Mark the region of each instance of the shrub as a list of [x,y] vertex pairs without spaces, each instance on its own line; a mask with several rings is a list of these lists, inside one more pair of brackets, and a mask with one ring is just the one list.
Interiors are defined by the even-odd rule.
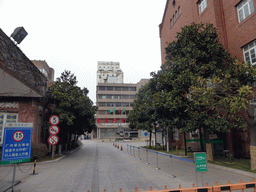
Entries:
[[48,154],[48,149],[46,144],[42,143],[32,143],[31,152],[31,157],[32,161],[38,159],[40,159],[44,157]]

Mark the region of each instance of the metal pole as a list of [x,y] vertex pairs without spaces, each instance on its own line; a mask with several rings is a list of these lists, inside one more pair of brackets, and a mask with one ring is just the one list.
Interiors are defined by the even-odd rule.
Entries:
[[52,159],[54,159],[54,145],[52,145]]
[[127,143],[127,152],[129,155],[128,147],[129,145]]
[[135,148],[134,150],[135,146],[133,146],[133,153],[134,157],[136,157]]
[[146,164],[149,164],[148,159],[148,149],[146,149]]
[[[170,155],[171,161],[171,172],[173,175],[173,159],[172,155]],[[176,176],[174,175],[169,176],[172,178],[176,178]]]
[[142,160],[140,158],[140,147],[138,147],[138,153],[139,157],[138,160]]
[[131,144],[130,146],[130,155],[131,153]]
[[14,165],[13,175],[12,188],[12,192],[14,192],[14,186],[15,180],[16,166],[16,162]]
[[157,163],[156,170],[160,170],[160,168],[158,166],[158,152],[156,152],[156,161]]
[[201,172],[202,184],[202,188],[204,186],[203,173]]

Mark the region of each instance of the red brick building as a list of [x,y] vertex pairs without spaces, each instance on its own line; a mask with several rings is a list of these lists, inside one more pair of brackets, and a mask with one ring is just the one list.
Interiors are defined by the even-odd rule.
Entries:
[[[256,17],[255,12],[256,4],[256,0],[167,0],[163,16],[162,22],[159,26],[160,37],[161,41],[161,50],[162,64],[165,64],[165,48],[168,42],[174,42],[177,32],[180,32],[182,27],[189,25],[193,22],[198,23],[212,23],[217,29],[219,36],[219,40],[233,57],[237,57],[241,61],[251,62],[254,66],[256,63]],[[248,157],[250,154],[250,131],[242,132],[234,130],[231,134],[225,135],[226,142],[224,148],[230,150],[235,155]],[[236,140],[240,140],[239,144],[237,144]]]
[[3,131],[5,123],[16,123],[20,122],[29,123],[33,123],[32,142],[42,142],[42,130],[44,110],[44,94],[46,89],[47,81],[46,77],[42,74],[39,70],[14,43],[0,28],[0,148],[3,141]]

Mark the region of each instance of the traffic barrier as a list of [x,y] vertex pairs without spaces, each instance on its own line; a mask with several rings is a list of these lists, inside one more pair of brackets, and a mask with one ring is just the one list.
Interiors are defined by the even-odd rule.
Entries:
[[36,163],[36,159],[34,162],[33,173],[34,176],[35,174]]
[[122,144],[121,146],[121,151],[123,151]]
[[[253,178],[252,182],[244,183],[241,179],[240,183],[232,184],[231,185],[230,180],[227,185],[218,185],[217,181],[215,185],[216,186],[209,186],[207,182],[205,187],[195,187],[195,185],[194,183],[192,188],[181,188],[181,186],[180,184],[178,189],[167,189],[167,186],[164,186],[164,190],[153,190],[152,186],[151,186],[149,191],[139,191],[142,192],[181,192],[216,192],[227,191],[238,190],[242,190],[242,192],[244,192],[245,189],[254,189],[254,192],[256,191],[256,183],[254,179]],[[138,192],[138,190],[139,189],[135,188],[135,192]],[[119,192],[122,192],[122,189],[120,188]],[[103,192],[107,192],[105,188]],[[86,192],[90,192],[89,190]]]

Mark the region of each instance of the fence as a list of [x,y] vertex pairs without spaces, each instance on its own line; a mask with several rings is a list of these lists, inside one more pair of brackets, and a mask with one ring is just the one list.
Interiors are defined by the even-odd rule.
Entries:
[[[151,163],[155,165],[155,169],[159,170],[161,169],[159,166],[159,161],[161,161],[161,159],[165,157],[169,157],[170,159],[170,165],[167,166],[170,167],[171,167],[173,173],[173,159],[176,159],[185,161],[190,163],[194,163],[194,160],[192,159],[187,158],[183,158],[169,154],[167,154],[151,150],[144,148],[134,146],[127,144],[127,153],[133,156],[138,158],[138,160],[146,161],[145,162],[146,164],[150,164]],[[149,158],[150,159],[150,163],[149,160]],[[174,174],[173,177],[175,177]],[[149,157],[150,155],[150,158]]]
[[[207,182],[205,187],[195,187],[195,185],[194,184],[192,188],[181,188],[181,184],[178,189],[167,189],[167,186],[164,187],[164,190],[153,190],[152,186],[151,188],[150,186],[150,191],[141,191],[139,192],[151,192],[151,191],[156,192],[216,192],[227,191],[240,190],[243,192],[244,192],[245,189],[252,189],[256,192],[256,183],[254,179],[253,178],[252,182],[244,183],[243,182],[241,179],[240,182],[241,183],[231,184],[229,181],[227,185],[218,185],[218,183],[215,184],[215,186],[208,186]],[[135,188],[135,192],[138,192],[138,190],[139,189]],[[120,189],[119,192],[122,192],[122,189]],[[104,192],[107,192],[105,189]],[[91,191],[86,191],[89,192]]]

